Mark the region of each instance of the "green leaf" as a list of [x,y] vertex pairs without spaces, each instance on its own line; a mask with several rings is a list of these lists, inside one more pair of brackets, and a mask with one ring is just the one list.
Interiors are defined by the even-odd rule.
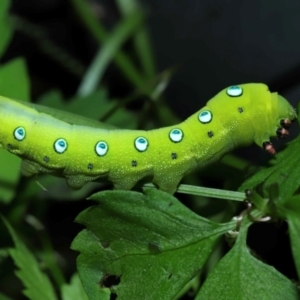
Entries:
[[300,249],[300,238],[299,240],[300,234],[300,195],[285,199],[279,202],[278,205],[280,209],[284,214],[284,215],[287,220],[289,228],[289,233],[291,242],[291,246],[294,259],[299,279],[300,277],[300,255],[299,257]]
[[246,300],[250,299],[253,300],[257,299],[272,300],[294,300],[299,299],[298,296],[296,286],[273,267],[265,264],[253,257],[250,253],[247,247],[246,242],[247,227],[243,225],[236,242],[233,248],[218,264],[209,275],[202,287],[195,300],[206,299],[206,300],[213,299],[231,300],[233,299]]
[[[118,299],[144,299],[146,294],[148,299],[159,299],[163,293],[165,299],[172,299],[201,269],[209,256],[216,241],[221,235],[234,227],[235,223],[228,223],[220,225],[200,217],[189,210],[171,195],[154,189],[145,189],[145,194],[128,191],[106,191],[94,195],[89,199],[97,201],[99,205],[93,206],[84,211],[75,220],[87,227],[79,233],[72,244],[72,248],[80,252],[77,261],[79,274],[86,292],[90,299],[109,299],[107,295],[108,287],[118,295]],[[121,282],[110,286],[109,282],[111,278]]]
[[30,84],[26,65],[25,60],[21,58],[16,59],[12,60],[5,64],[0,66],[0,95],[3,96],[15,99],[19,99],[25,101],[30,101]]
[[[105,129],[113,129],[110,124],[124,127],[125,123],[127,128],[136,128],[137,119],[134,115],[125,109],[120,109],[107,119],[108,124],[94,121],[96,127],[89,118],[87,121],[85,117],[96,119],[100,119],[116,105],[116,101],[109,101],[107,92],[103,87],[92,94],[85,96],[81,96],[72,98],[67,102],[63,100],[60,94],[53,92],[47,94],[40,98],[39,103],[43,105],[50,106],[56,109],[63,109],[67,111],[66,116],[66,122],[70,113],[79,114],[81,115],[74,116],[74,123],[78,125],[81,119],[81,125],[85,125],[86,120],[86,126],[90,126]],[[61,115],[57,115],[57,111],[54,111],[56,117],[60,119],[64,119],[63,114],[65,113],[61,111]],[[53,115],[49,107],[48,110],[42,109],[47,113]]]
[[0,202],[9,203],[13,198],[15,194],[16,188],[16,186],[19,180],[20,175],[19,168],[20,170],[21,159],[12,154],[5,150],[1,149],[0,150],[0,160],[1,164],[0,173]]
[[107,91],[104,89],[100,89],[94,93],[87,96],[75,97],[72,98],[67,101],[65,101],[60,93],[53,91],[44,95],[39,99],[39,103],[45,106],[49,106],[56,109],[63,109],[71,113],[78,114],[90,118],[96,119],[100,119],[103,114],[102,109],[94,109],[100,107],[107,101]]
[[[5,64],[0,66],[0,95],[8,97],[11,97],[25,100],[29,100],[30,96],[28,76],[25,63],[23,59],[16,59]],[[0,160],[1,164],[0,173],[0,202],[8,202],[14,197],[17,183],[19,179],[19,172],[21,160],[16,156],[11,154],[6,151],[0,151]]]
[[10,233],[15,244],[15,248],[9,249],[9,253],[12,258],[19,269],[16,272],[16,274],[22,282],[26,288],[23,292],[29,299],[34,300],[57,300],[54,290],[49,280],[46,275],[42,273],[39,267],[38,263],[35,258],[32,254],[26,247],[19,238],[14,230],[6,220],[2,218]]
[[239,190],[244,191],[247,189],[252,189],[258,185],[263,184],[263,194],[266,195],[268,187],[274,184],[278,184],[279,190],[279,196],[286,198],[290,198],[300,185],[300,170],[299,157],[300,139],[300,135],[298,138],[288,144],[287,148],[276,155],[270,162],[268,167],[263,168],[243,183]]
[[52,90],[48,92],[40,97],[37,101],[39,104],[40,105],[44,106],[48,106],[52,108],[59,109],[63,109],[69,104],[66,102],[64,102],[64,99],[62,93],[58,90]]
[[10,1],[8,0],[1,0],[0,3],[0,38],[1,36],[0,43],[0,58],[4,52],[9,44],[10,41],[12,37],[12,33],[13,33],[12,27],[8,20],[8,10],[10,5]]
[[8,297],[0,292],[0,300],[13,300],[13,299]]
[[79,277],[78,274],[74,274],[71,279],[70,282],[70,284],[64,284],[61,289],[62,293],[62,300],[74,300],[78,299],[83,300],[89,300],[83,288]]

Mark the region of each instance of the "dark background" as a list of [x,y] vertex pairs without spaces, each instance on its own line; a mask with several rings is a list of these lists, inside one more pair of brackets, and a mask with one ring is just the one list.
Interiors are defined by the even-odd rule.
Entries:
[[[199,108],[203,103],[220,90],[229,85],[248,82],[265,82],[274,90],[279,91],[295,104],[299,95],[300,31],[300,1],[292,0],[283,2],[278,0],[245,1],[177,0],[143,0],[143,5],[148,15],[148,24],[157,63],[157,70],[161,71],[176,65],[180,66],[166,93],[166,99],[181,118],[185,118]],[[42,29],[46,37],[70,53],[85,69],[98,48],[97,44],[81,25],[68,0],[13,0],[12,12]],[[80,69],[77,75],[67,71],[41,48],[42,39],[33,37],[32,31],[28,33],[22,23],[3,61],[19,55],[26,57],[32,78],[32,92],[34,98],[49,89],[57,87],[63,90],[66,95],[70,95],[75,91],[80,80]],[[108,0],[90,2],[100,20],[110,29],[118,20],[119,14],[113,1]],[[106,73],[106,83],[109,87],[112,95],[124,95],[129,91],[124,82],[120,83],[117,69],[113,65]]]

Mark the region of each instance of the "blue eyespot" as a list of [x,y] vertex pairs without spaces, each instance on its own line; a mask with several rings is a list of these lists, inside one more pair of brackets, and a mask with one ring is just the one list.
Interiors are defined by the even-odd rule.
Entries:
[[66,140],[61,138],[61,139],[56,140],[55,144],[54,142],[54,147],[55,151],[59,154],[61,154],[66,151],[66,150],[68,146]]
[[20,141],[24,140],[24,139],[26,135],[26,133],[24,127],[19,127],[17,128],[16,128],[14,132],[14,136],[16,140]]
[[212,118],[212,113],[209,111],[202,111],[201,113],[200,111],[198,118],[201,123],[205,124],[211,122]]
[[95,149],[95,150],[98,156],[102,156],[106,155],[107,151],[108,151],[108,147],[107,143],[103,141],[100,141],[96,144]]
[[136,138],[134,143],[135,147],[138,151],[142,152],[146,150],[148,146],[148,142],[146,138],[142,137],[137,137],[139,138]]
[[243,91],[243,89],[239,86],[231,86],[227,88],[227,94],[232,97],[237,97],[242,95]]
[[172,141],[176,143],[181,141],[183,138],[183,132],[179,129],[174,129],[170,131],[169,136],[169,137],[171,140]]

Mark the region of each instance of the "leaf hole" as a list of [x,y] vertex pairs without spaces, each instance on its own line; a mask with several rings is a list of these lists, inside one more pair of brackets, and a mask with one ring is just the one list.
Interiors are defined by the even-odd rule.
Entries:
[[111,293],[110,298],[110,300],[113,300],[117,299],[117,294],[115,293]]
[[111,288],[119,284],[121,280],[120,281],[120,276],[106,274],[101,280],[100,282],[100,286],[102,287]]

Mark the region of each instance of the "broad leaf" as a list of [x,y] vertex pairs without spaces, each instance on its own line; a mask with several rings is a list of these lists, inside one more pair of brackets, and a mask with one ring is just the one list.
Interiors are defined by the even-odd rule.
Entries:
[[300,195],[286,199],[284,199],[278,203],[278,205],[281,211],[284,215],[287,220],[289,228],[289,233],[291,242],[291,246],[293,255],[295,261],[297,272],[300,279],[300,255],[299,257],[300,249]]
[[247,227],[242,227],[236,242],[232,249],[218,264],[208,276],[195,300],[206,299],[215,299],[230,300],[234,299],[245,300],[258,300],[262,299],[267,300],[296,300],[298,297],[296,286],[274,268],[258,260],[251,255],[247,247],[246,242]]
[[[155,189],[146,189],[144,194],[135,192],[113,191],[102,192],[92,196],[90,200],[95,200],[100,204],[91,207],[84,211],[75,219],[87,228],[79,233],[73,242],[72,248],[80,252],[77,262],[79,274],[86,292],[90,299],[110,299],[107,294],[108,288],[118,295],[118,299],[159,299],[163,293],[165,299],[172,299],[194,276],[200,272],[218,238],[227,231],[234,227],[235,223],[229,223],[222,225],[217,224],[200,217],[189,210],[176,199],[170,195]],[[115,283],[109,283],[112,279]]]

